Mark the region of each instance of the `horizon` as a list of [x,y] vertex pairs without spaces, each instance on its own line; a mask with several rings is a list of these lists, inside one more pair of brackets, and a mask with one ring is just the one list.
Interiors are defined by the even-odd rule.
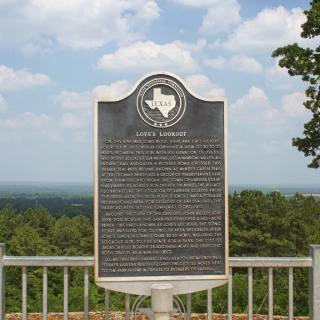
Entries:
[[[37,186],[55,186],[59,187],[68,186],[84,186],[93,187],[95,183],[91,182],[77,182],[55,181],[0,181],[0,187],[11,186],[24,186],[28,187]],[[320,188],[320,183],[259,183],[236,183],[238,184],[229,183],[228,186],[233,188],[238,187],[252,187],[271,188],[272,186],[276,186],[280,188]]]

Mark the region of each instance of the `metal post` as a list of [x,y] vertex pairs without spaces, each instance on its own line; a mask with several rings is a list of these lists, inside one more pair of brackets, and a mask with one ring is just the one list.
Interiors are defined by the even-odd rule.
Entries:
[[233,311],[232,310],[232,306],[233,302],[232,299],[232,269],[230,266],[229,270],[229,274],[228,289],[228,320],[232,320]]
[[207,320],[212,320],[212,289],[208,289],[207,292]]
[[22,320],[27,320],[27,267],[22,267]]
[[309,245],[309,254],[312,258],[312,268],[309,269],[309,320],[315,320],[320,319],[320,245]]
[[253,279],[252,275],[253,273],[252,267],[249,267],[248,270],[248,320],[253,320],[253,291],[252,287]]
[[151,288],[151,308],[154,313],[154,320],[170,320],[171,318],[171,313],[173,310],[173,289],[172,285],[168,284],[154,284]]
[[109,320],[109,289],[105,289],[105,320]]
[[89,269],[90,268],[86,267],[84,269],[84,320],[89,320]]
[[68,267],[64,267],[64,320],[68,320]]
[[269,272],[268,277],[268,290],[269,294],[268,309],[268,318],[269,320],[273,320],[273,268],[268,268]]
[[192,297],[191,293],[188,293],[187,296],[187,320],[191,320],[192,306]]
[[43,320],[47,320],[47,315],[48,307],[47,309],[48,302],[47,297],[48,299],[48,269],[47,267],[43,267]]
[[288,280],[289,284],[288,288],[289,294],[289,320],[293,320],[293,268],[289,268],[289,273]]
[[130,320],[130,294],[126,293],[125,298],[125,320]]
[[3,320],[5,319],[5,272],[4,263],[5,249],[5,245],[4,243],[0,243],[0,319]]

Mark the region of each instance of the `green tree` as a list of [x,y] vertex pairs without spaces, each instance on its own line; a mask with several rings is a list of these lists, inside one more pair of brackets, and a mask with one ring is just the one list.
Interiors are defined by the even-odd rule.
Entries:
[[[295,248],[293,241],[294,235],[291,231],[291,225],[294,221],[290,214],[287,200],[280,193],[275,191],[265,195],[260,191],[256,190],[243,190],[240,194],[234,193],[229,199],[229,209],[230,219],[229,223],[230,249],[230,256],[262,256],[266,257],[289,256],[294,256]],[[287,230],[286,234],[282,230]]]
[[[7,246],[13,235],[16,229],[22,225],[22,221],[23,219],[22,215],[17,215],[16,212],[11,204],[7,204],[5,208],[1,211],[0,212],[0,243],[5,243]],[[7,255],[10,251],[9,245],[7,248]]]
[[78,216],[71,219],[63,215],[56,223],[53,229],[53,241],[60,250],[60,255],[76,256],[81,255],[93,255],[93,228],[90,223],[89,219],[83,216]]
[[19,256],[45,256],[50,255],[51,252],[46,241],[42,239],[39,235],[33,228],[28,225],[25,225],[18,229],[17,229],[10,242],[11,254]]
[[[302,76],[302,80],[309,83],[310,85],[305,92],[308,100],[303,103],[305,107],[313,113],[312,119],[308,123],[304,124],[304,129],[303,133],[305,137],[301,138],[297,137],[292,139],[292,145],[298,148],[298,151],[303,152],[305,156],[312,156],[313,158],[312,162],[307,166],[311,168],[319,168],[320,164],[320,155],[318,152],[320,145],[320,92],[319,88],[320,72],[320,45],[314,50],[310,48],[304,49],[295,43],[293,44],[278,48],[272,53],[272,57],[284,57],[279,60],[279,66],[282,68],[287,68],[290,76]],[[320,35],[320,0],[315,0],[310,3],[312,9],[304,11],[308,21],[301,25],[302,28],[301,37],[310,39]]]
[[93,242],[94,234],[94,230],[88,218],[82,215],[75,216],[77,217],[72,218],[72,222],[75,226],[80,234],[80,240],[78,244],[79,251],[80,249],[81,251],[81,255],[86,255],[90,256],[94,254],[94,240]]

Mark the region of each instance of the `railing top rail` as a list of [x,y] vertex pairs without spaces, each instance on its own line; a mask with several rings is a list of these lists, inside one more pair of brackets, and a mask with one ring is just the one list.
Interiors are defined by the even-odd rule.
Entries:
[[[94,266],[94,257],[90,256],[77,257],[73,256],[4,256],[4,266],[18,266],[39,267],[43,266],[50,267],[64,267],[69,266],[86,267],[90,267]],[[312,267],[312,257],[229,257],[229,266],[234,268],[241,267]]]
[[312,267],[312,257],[229,257],[229,266],[232,267]]
[[68,266],[89,267],[94,266],[94,257],[88,256],[58,256],[4,256],[4,266],[18,266],[39,267],[43,266],[50,267],[64,267]]

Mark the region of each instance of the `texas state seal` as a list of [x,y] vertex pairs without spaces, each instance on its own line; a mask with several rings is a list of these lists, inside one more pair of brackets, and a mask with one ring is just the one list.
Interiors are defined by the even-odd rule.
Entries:
[[186,100],[184,92],[178,83],[170,79],[162,78],[156,78],[145,83],[141,88],[137,96],[137,109],[140,116],[145,122],[151,126],[159,128],[166,128],[174,125],[181,119],[184,114],[186,107]]

